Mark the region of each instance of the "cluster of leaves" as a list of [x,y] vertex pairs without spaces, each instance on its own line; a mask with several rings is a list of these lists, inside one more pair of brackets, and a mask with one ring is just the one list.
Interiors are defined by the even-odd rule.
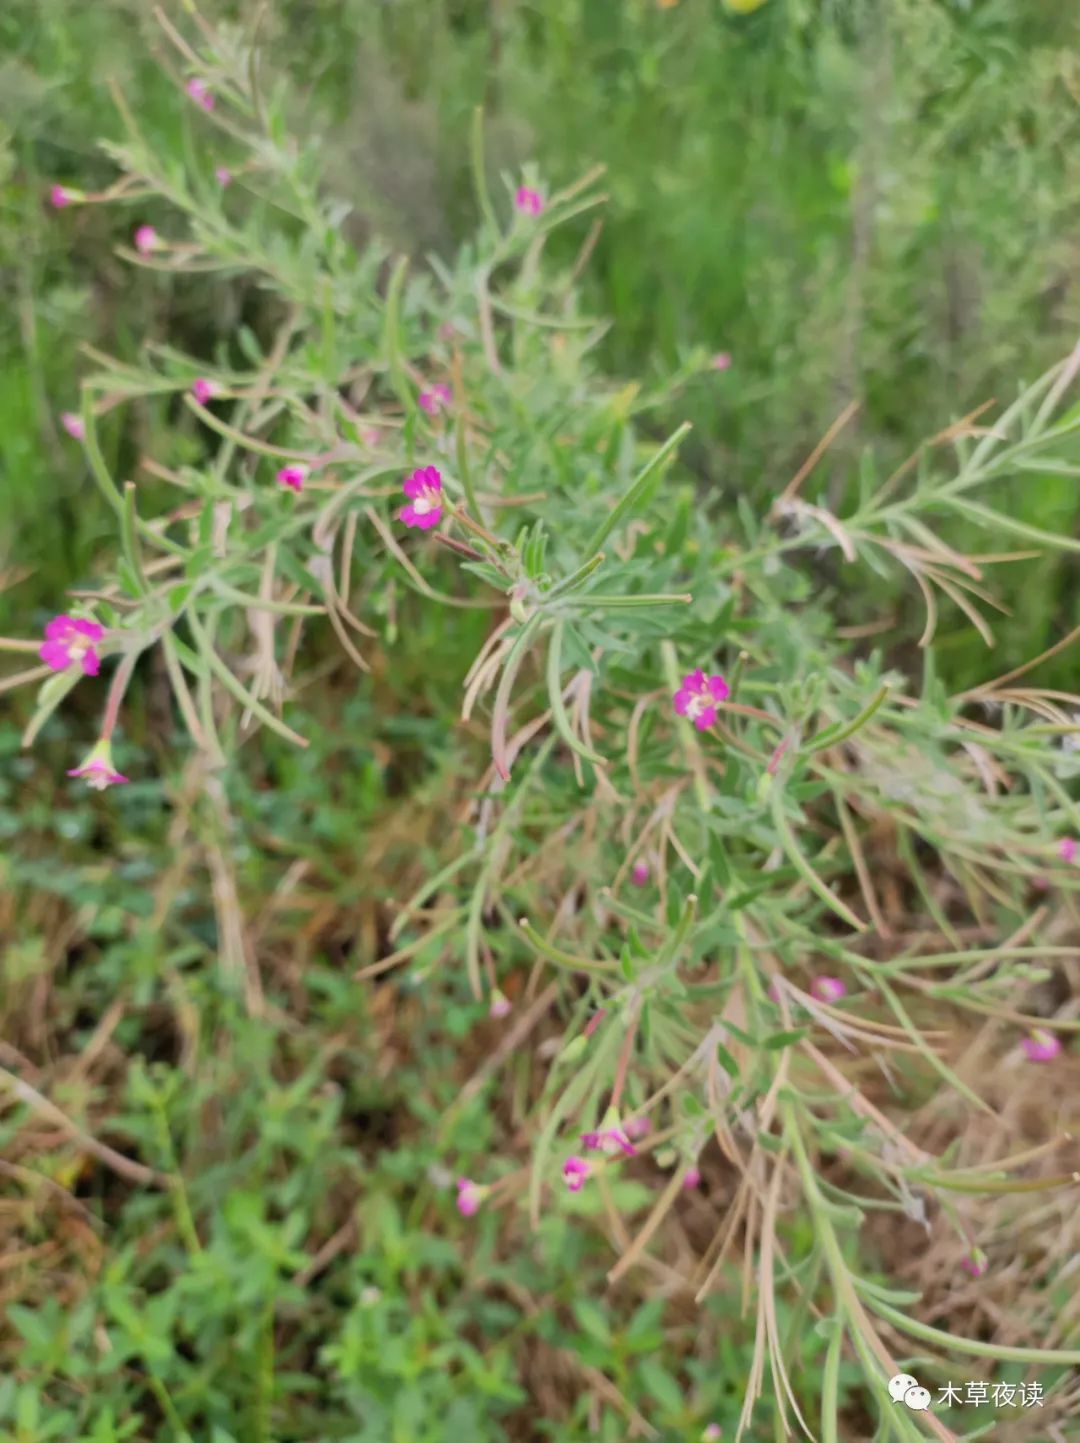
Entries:
[[[284,88],[265,86],[249,40],[193,20],[195,41],[172,30],[178,82],[198,77],[216,97],[183,157],[160,154],[128,115],[128,140],[109,149],[123,176],[96,197],[157,228],[159,248],[124,260],[172,275],[253,280],[273,298],[278,324],[200,359],[154,345],[134,364],[97,356],[81,404],[88,467],[117,522],[116,572],[77,598],[106,626],[111,718],[159,656],[174,721],[187,730],[218,915],[213,945],[188,939],[167,961],[185,1066],[129,1069],[125,1107],[110,1121],[140,1155],[125,1212],[169,1240],[150,1255],[120,1253],[63,1326],[46,1310],[16,1312],[31,1369],[76,1391],[40,1431],[37,1386],[11,1381],[2,1405],[27,1436],[127,1437],[134,1406],[153,1408],[177,1437],[442,1437],[447,1418],[476,1430],[519,1402],[514,1331],[532,1327],[534,1290],[549,1290],[601,1350],[586,1361],[640,1426],[683,1436],[712,1416],[761,1436],[763,1411],[782,1432],[814,1402],[830,1439],[854,1378],[881,1438],[923,1436],[883,1390],[905,1336],[946,1354],[1039,1369],[1048,1392],[1080,1353],[953,1337],[917,1317],[917,1298],[882,1284],[858,1244],[868,1210],[938,1221],[976,1248],[955,1193],[1034,1187],[1023,1156],[958,1171],[908,1139],[877,1100],[870,1065],[916,1094],[930,1077],[973,1108],[981,1101],[931,1026],[965,1008],[1017,1029],[1038,1024],[1036,990],[1054,959],[1074,957],[1029,900],[1037,878],[1074,889],[1055,844],[1080,826],[1070,793],[1072,700],[1003,679],[956,697],[936,680],[932,647],[942,597],[983,627],[986,568],[1010,557],[966,553],[937,534],[956,519],[1045,547],[1077,547],[997,509],[996,488],[1029,468],[1074,470],[1080,412],[1062,411],[1078,357],[1056,366],[992,423],[968,417],[883,481],[864,465],[856,500],[837,512],[801,472],[769,508],[721,508],[679,465],[681,396],[715,381],[703,352],[654,389],[612,382],[595,360],[604,325],[582,311],[575,260],[548,240],[598,204],[593,175],[548,196],[540,217],[522,217],[489,183],[478,121],[472,154],[482,229],[454,261],[420,270],[342,239],[343,210],[322,195],[318,149],[289,139]],[[347,1300],[312,1298],[326,1263],[309,1249],[336,1191],[362,1201],[373,1182],[349,1138],[337,1070],[362,1076],[365,1058],[311,1035],[291,1058],[287,1015],[318,990],[326,1029],[365,994],[327,969],[268,986],[239,914],[234,820],[272,828],[281,797],[321,780],[296,761],[317,725],[303,698],[332,631],[359,671],[360,736],[440,823],[409,856],[388,852],[398,903],[367,977],[408,969],[400,993],[429,995],[423,1077],[411,1109],[430,1142],[377,1155],[388,1185],[341,1232]],[[758,1322],[718,1383],[688,1345],[678,1380],[647,1360],[661,1315],[651,1304],[619,1330],[576,1291],[585,1229],[603,1226],[619,1247],[612,1285],[645,1266],[700,1159],[731,1201],[680,1276],[700,1304],[729,1297],[731,1246],[742,1240]],[[924,607],[922,683],[840,635],[817,573],[846,578],[833,562],[913,577]],[[418,1227],[435,1202],[429,1147],[492,1190],[479,1221],[486,1288],[460,1299],[461,1251]],[[608,1107],[650,1121],[639,1179],[604,1161],[576,1199],[561,1192],[559,1162]],[[457,1090],[449,1039],[474,1021],[495,985],[511,994],[519,1011],[472,1089]],[[169,451],[139,457],[138,481],[117,481],[117,414],[177,401]],[[394,519],[405,473],[438,466],[447,503],[442,528],[414,542]],[[723,670],[731,689],[715,728],[699,735],[671,709],[682,672]],[[114,954],[136,991],[154,986],[138,956],[191,881],[177,880]],[[475,1098],[504,1065],[512,1074],[512,1123],[526,1149],[501,1148]],[[48,737],[77,678],[73,670],[46,680],[25,738]],[[234,1118],[221,1108],[217,1053],[198,1057],[202,1035],[222,1039],[229,1075],[259,1079]],[[505,1276],[494,1249],[501,1220],[540,1241]],[[220,777],[261,731],[260,787]],[[825,964],[847,984],[845,1004],[820,1002],[808,984]],[[122,1365],[126,1394],[93,1413],[97,1377]],[[417,400],[434,382],[450,387],[451,403],[433,416]],[[32,1123],[48,1102],[9,1074]],[[884,870],[894,869],[911,902],[882,900]],[[274,479],[285,462],[307,471],[297,496]],[[533,1058],[515,1050],[540,1022],[551,1029]],[[648,868],[641,891],[625,886],[635,862]],[[770,1406],[754,1415],[769,1366]],[[824,1355],[816,1390],[804,1375]],[[234,1348],[254,1365],[237,1377]]]

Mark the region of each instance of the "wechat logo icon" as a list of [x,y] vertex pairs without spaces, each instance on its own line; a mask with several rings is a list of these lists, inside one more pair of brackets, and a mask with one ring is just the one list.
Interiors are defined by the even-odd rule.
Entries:
[[920,1386],[915,1378],[908,1374],[897,1374],[889,1380],[888,1391],[894,1402],[902,1402],[913,1411],[924,1411],[930,1407],[931,1395],[929,1390]]

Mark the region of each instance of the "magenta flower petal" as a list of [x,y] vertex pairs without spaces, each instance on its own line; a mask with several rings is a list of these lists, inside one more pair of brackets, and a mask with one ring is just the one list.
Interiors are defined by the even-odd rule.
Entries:
[[696,1166],[692,1166],[687,1171],[683,1180],[683,1188],[686,1190],[694,1190],[699,1187],[701,1180],[701,1174],[699,1170]]
[[290,488],[299,494],[309,474],[309,468],[301,463],[292,463],[279,469],[276,474],[276,479],[279,484]]
[[841,979],[829,976],[820,976],[813,979],[810,986],[810,993],[817,1000],[829,1004],[835,1003],[844,997],[846,993],[846,986]]
[[47,641],[39,648],[39,655],[42,661],[55,671],[64,671],[70,663],[69,653],[65,644],[58,641]]
[[75,619],[66,614],[60,614],[53,618],[46,624],[45,633],[47,640],[59,640],[69,635],[75,629]]
[[442,487],[441,476],[436,467],[418,468],[402,482],[404,493],[410,502],[398,512],[399,518],[406,526],[427,530],[439,525],[442,514]]
[[458,1189],[457,1206],[459,1212],[466,1217],[472,1217],[478,1210],[482,1200],[482,1191],[475,1182],[467,1178],[459,1178],[457,1185]]
[[232,183],[233,177],[232,172],[224,166],[216,167],[214,172],[215,178],[218,183],[223,189],[228,187]]
[[96,790],[101,790],[111,785],[126,784],[130,779],[117,771],[113,762],[109,740],[103,737],[94,747],[78,768],[68,770],[68,775],[85,779],[90,787]]
[[194,380],[191,387],[192,396],[198,404],[203,406],[218,393],[218,386],[212,379],[200,377]]
[[85,440],[86,428],[81,416],[72,412],[63,412],[60,416],[60,422],[66,432],[73,438],[79,441]]
[[104,628],[98,623],[61,614],[51,619],[45,626],[45,641],[39,650],[40,657],[52,670],[61,671],[78,664],[87,675],[97,675],[99,668],[99,658],[94,645],[104,637]]
[[590,1165],[586,1160],[575,1155],[570,1155],[563,1164],[563,1177],[568,1190],[572,1192],[580,1191],[591,1170]]
[[187,82],[185,89],[188,96],[207,112],[212,111],[216,103],[215,98],[207,83],[203,79],[193,78]]
[[1066,837],[1061,839],[1058,846],[1058,853],[1062,861],[1071,864],[1076,860],[1078,848],[1078,843],[1073,837]]
[[140,226],[135,230],[133,239],[136,250],[142,255],[149,255],[158,248],[159,240],[156,230],[152,226],[145,224]]
[[534,216],[539,215],[544,207],[544,201],[539,192],[532,188],[523,185],[518,188],[515,194],[515,206],[519,212]]
[[1051,1061],[1059,1055],[1062,1049],[1062,1045],[1060,1039],[1048,1030],[1043,1028],[1035,1028],[1029,1038],[1022,1039],[1022,1047],[1028,1060],[1035,1062],[1044,1062]]
[[73,197],[70,191],[64,186],[57,184],[51,187],[49,195],[51,205],[58,209],[67,207],[72,203]]
[[708,675],[700,668],[684,676],[683,685],[673,696],[673,706],[676,713],[693,721],[698,730],[706,730],[714,724],[717,714],[717,705],[728,698],[730,691],[725,679],[721,674]]
[[631,880],[635,886],[642,887],[646,885],[649,879],[649,866],[646,861],[641,860],[633,864],[631,871]]

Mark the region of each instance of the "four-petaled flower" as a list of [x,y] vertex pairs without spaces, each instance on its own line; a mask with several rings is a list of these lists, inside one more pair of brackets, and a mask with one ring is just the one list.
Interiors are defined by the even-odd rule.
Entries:
[[1048,1030],[1043,1028],[1034,1028],[1030,1037],[1023,1039],[1022,1046],[1028,1060],[1035,1062],[1049,1061],[1057,1057],[1061,1051],[1062,1044],[1059,1038]]
[[487,1193],[488,1189],[465,1177],[460,1177],[457,1181],[458,1194],[456,1204],[458,1210],[464,1217],[471,1217],[477,1212],[483,1200]]
[[79,441],[85,440],[86,432],[85,425],[80,415],[72,412],[63,412],[60,416],[60,422],[64,429],[70,436]]
[[399,511],[399,518],[406,526],[422,529],[431,529],[439,524],[442,514],[442,484],[440,472],[433,465],[415,470],[403,483],[403,491],[409,502]]
[[588,1161],[576,1155],[571,1155],[565,1161],[562,1169],[564,1181],[568,1190],[575,1193],[581,1190],[591,1170]]
[[421,392],[418,398],[418,404],[428,415],[435,415],[444,408],[450,405],[453,395],[451,388],[443,383],[437,383],[429,390]]
[[302,489],[309,473],[309,467],[302,463],[291,463],[277,470],[276,479],[279,484],[290,488],[299,493]]
[[68,770],[68,776],[84,778],[93,790],[102,790],[111,785],[128,783],[129,778],[117,772],[112,758],[110,740],[102,738],[94,747],[78,768]]
[[685,677],[681,688],[675,694],[673,700],[675,712],[693,721],[698,730],[705,730],[712,726],[716,719],[718,705],[727,699],[731,692],[722,674],[707,675],[700,668]]
[[45,629],[45,641],[39,650],[40,658],[55,671],[62,671],[78,663],[86,675],[98,675],[100,660],[94,644],[104,637],[104,628],[97,623],[61,614],[49,621]]
[[197,77],[189,80],[185,87],[187,95],[204,110],[208,112],[212,111],[215,105],[215,98],[207,83],[203,80]]
[[1078,843],[1073,837],[1066,837],[1061,839],[1058,846],[1058,853],[1060,858],[1065,862],[1070,864],[1076,860],[1078,849]]
[[539,215],[544,207],[543,197],[538,191],[522,184],[517,190],[515,196],[515,207],[519,212],[533,216]]
[[191,387],[192,396],[198,404],[203,406],[218,393],[219,388],[216,382],[208,378],[200,377],[194,380]]
[[145,256],[152,253],[158,248],[159,240],[156,230],[149,224],[140,225],[135,231],[133,238],[135,248],[140,254]]
[[813,979],[810,985],[810,993],[818,1001],[830,1004],[840,1000],[846,994],[846,987],[841,979],[829,976],[820,976]]

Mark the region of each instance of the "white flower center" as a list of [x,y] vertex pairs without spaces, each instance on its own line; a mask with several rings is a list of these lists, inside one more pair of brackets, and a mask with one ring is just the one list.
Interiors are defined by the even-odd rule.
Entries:
[[414,501],[414,511],[420,515],[427,515],[432,509],[432,503],[428,496],[422,494]]
[[108,775],[105,771],[94,771],[85,777],[89,787],[96,790],[103,790],[107,788],[109,784]]

